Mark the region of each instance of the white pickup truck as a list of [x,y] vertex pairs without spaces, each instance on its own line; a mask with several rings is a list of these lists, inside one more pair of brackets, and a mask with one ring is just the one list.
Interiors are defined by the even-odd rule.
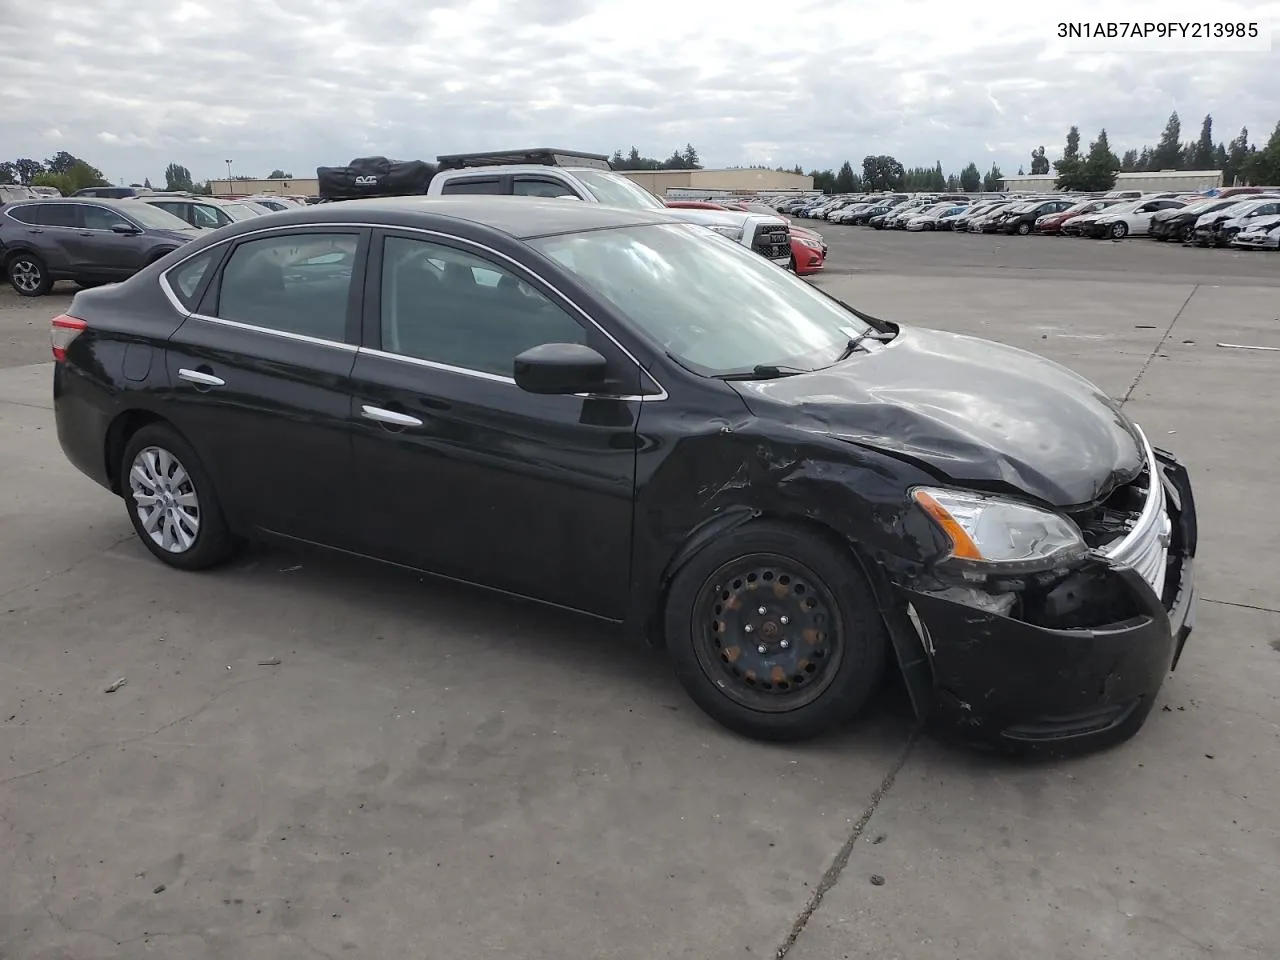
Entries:
[[431,196],[474,194],[571,198],[632,209],[661,211],[683,221],[702,224],[744,245],[781,266],[788,267],[792,255],[788,222],[781,217],[731,211],[668,208],[662,201],[631,180],[612,171],[606,156],[546,148],[541,149],[441,156],[437,158],[438,168],[426,191]]

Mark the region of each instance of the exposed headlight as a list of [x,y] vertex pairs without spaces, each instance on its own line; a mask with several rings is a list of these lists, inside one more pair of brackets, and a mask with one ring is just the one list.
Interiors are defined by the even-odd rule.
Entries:
[[743,237],[743,228],[724,225],[707,225],[708,228],[732,240],[740,242]]
[[912,491],[913,498],[952,544],[946,564],[978,574],[1040,572],[1065,565],[1084,557],[1088,549],[1077,526],[1065,516],[1011,499],[955,489],[920,487]]
[[819,250],[823,249],[821,243],[806,237],[797,237],[797,239],[805,246],[811,249]]

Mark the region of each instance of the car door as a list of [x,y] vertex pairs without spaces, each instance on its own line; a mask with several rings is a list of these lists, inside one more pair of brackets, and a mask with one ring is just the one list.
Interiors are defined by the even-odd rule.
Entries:
[[[192,313],[169,340],[166,356],[169,390],[165,410],[199,453],[211,474],[223,507],[239,525],[340,548],[351,547],[354,518],[352,473],[349,374],[355,357],[368,230],[347,226],[315,226],[311,224],[247,234],[233,242],[212,248],[223,260]],[[181,280],[182,263],[166,274]],[[170,291],[180,301],[183,291]]]
[[[357,495],[368,552],[391,561],[607,617],[622,618],[628,592],[640,368],[623,350],[532,272],[494,252],[464,241],[389,231],[374,240],[365,312],[365,341],[352,372]],[[518,388],[512,378],[514,356],[526,349],[547,342],[584,342],[604,353],[627,393],[604,398],[533,395]]]
[[[94,203],[79,203],[74,205],[78,213],[78,228],[70,242],[78,263],[78,270],[84,274],[112,278],[125,278],[137,272],[144,264],[152,243],[139,227],[112,209]],[[115,232],[114,227],[126,228],[129,232]]]

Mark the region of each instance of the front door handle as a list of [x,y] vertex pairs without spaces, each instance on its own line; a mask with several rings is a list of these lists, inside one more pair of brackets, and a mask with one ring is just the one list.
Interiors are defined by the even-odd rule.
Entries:
[[419,427],[423,425],[423,421],[416,417],[379,407],[366,404],[362,406],[362,417],[380,423],[401,427]]
[[221,378],[214,375],[197,370],[183,368],[178,370],[178,378],[198,386],[210,387],[221,386],[225,386],[225,381]]

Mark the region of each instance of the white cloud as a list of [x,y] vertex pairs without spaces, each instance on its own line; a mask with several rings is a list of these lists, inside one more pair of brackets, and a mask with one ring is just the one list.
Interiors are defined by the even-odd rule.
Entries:
[[1280,3],[1275,0],[1132,0],[1122,8],[1097,0],[1051,5],[999,0],[968,10],[946,0],[899,0],[891,4],[799,0],[764,10],[728,0],[646,0],[432,0],[394,5],[384,0],[202,0],[60,0],[32,18],[0,18],[0,75],[6,76],[6,96],[0,100],[0,140],[5,153],[42,158],[65,148],[126,182],[157,175],[172,160],[188,166],[197,177],[219,176],[231,156],[237,172],[304,171],[370,152],[429,159],[440,153],[534,145],[570,146],[604,152],[635,147],[659,157],[691,140],[709,165],[759,163],[829,167],[873,153],[892,153],[909,166],[935,163],[956,171],[970,160],[1016,170],[1041,143],[1055,156],[1071,123],[1079,125],[1085,145],[1104,125],[1116,149],[1155,143],[1175,102],[1182,113],[1184,141],[1194,139],[1204,114],[1214,114],[1216,139],[1229,140],[1244,124],[1262,142],[1280,118],[1280,52],[1161,52],[1155,40],[1104,50],[1056,37],[1059,21],[1260,21],[1280,38]]

